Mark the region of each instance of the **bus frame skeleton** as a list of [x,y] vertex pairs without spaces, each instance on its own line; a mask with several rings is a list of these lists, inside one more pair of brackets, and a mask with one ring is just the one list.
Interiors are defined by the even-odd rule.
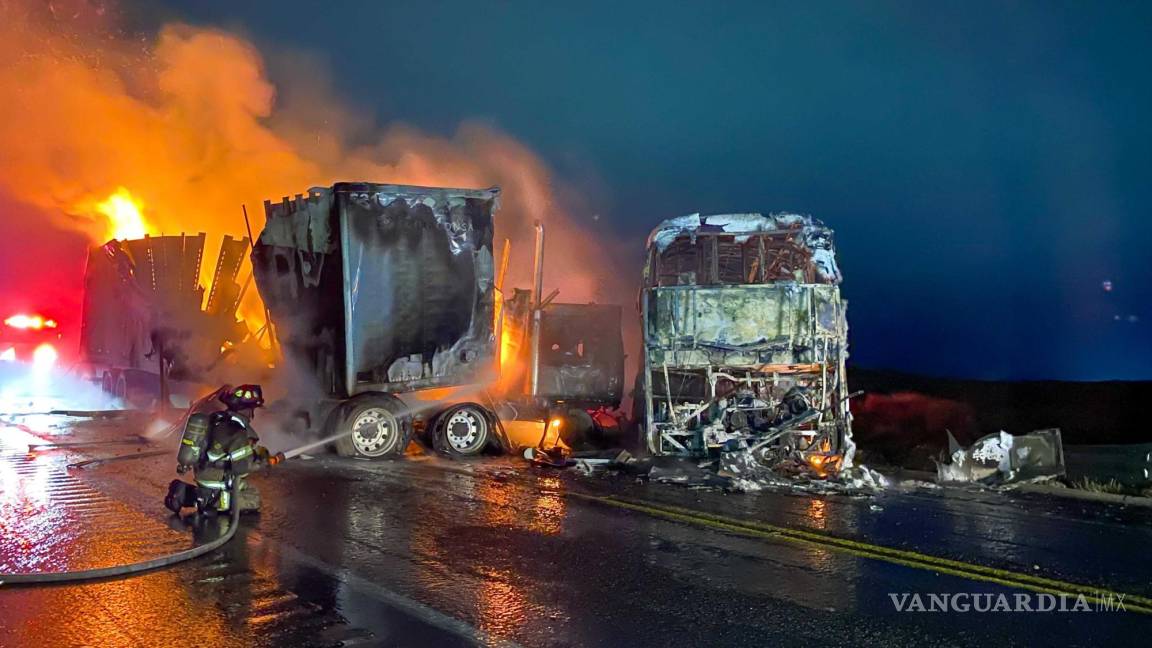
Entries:
[[[847,356],[846,302],[841,298],[831,230],[810,216],[743,214],[704,216],[695,214],[664,222],[650,234],[640,302],[644,345],[638,402],[643,412],[640,424],[649,450],[655,455],[708,456],[726,450],[755,448],[765,460],[801,459],[820,474],[851,465],[852,449],[845,363]],[[785,424],[802,416],[800,424]]]

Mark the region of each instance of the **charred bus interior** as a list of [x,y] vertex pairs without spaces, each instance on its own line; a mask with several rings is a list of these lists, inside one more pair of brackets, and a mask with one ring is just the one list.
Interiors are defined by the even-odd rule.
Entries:
[[655,454],[702,456],[725,450],[753,448],[777,457],[802,457],[830,469],[851,461],[850,418],[846,397],[847,326],[830,230],[808,216],[742,214],[719,216],[690,216],[665,222],[650,235],[641,305],[645,348],[641,379],[643,407],[648,414],[642,424],[649,449]]

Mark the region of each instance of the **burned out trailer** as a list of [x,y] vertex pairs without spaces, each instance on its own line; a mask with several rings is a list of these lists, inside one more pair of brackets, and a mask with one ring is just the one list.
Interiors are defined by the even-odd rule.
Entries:
[[666,221],[650,233],[640,304],[644,343],[640,385],[641,425],[649,451],[659,455],[703,456],[729,450],[754,448],[777,457],[800,457],[827,468],[850,464],[852,449],[845,366],[847,355],[846,302],[840,298],[841,275],[836,263],[831,230],[810,216],[745,214],[703,216],[696,214]]
[[347,182],[265,204],[266,223],[252,252],[257,287],[270,313],[283,358],[282,373],[293,375],[292,412],[310,430],[340,436],[335,445],[340,454],[390,458],[402,454],[418,421],[450,425],[457,433],[452,448],[469,453],[493,440],[495,421],[482,393],[497,378],[497,302],[492,251],[493,215],[498,206],[499,189],[458,189]]
[[144,406],[158,401],[167,405],[169,378],[173,384],[192,383],[191,391],[208,379],[247,338],[248,330],[235,316],[244,290],[236,281],[249,241],[224,237],[206,302],[200,278],[206,235],[149,236],[130,240],[112,240],[90,250],[85,273],[80,347],[81,361],[90,377],[106,391],[129,405]]

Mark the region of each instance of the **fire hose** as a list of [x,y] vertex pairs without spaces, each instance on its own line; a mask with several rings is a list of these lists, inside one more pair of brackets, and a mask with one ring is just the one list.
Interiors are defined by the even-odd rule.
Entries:
[[[191,560],[207,554],[223,546],[233,538],[239,525],[240,511],[239,498],[240,480],[233,480],[229,490],[231,506],[230,524],[222,536],[207,543],[174,553],[134,563],[92,569],[56,572],[42,572],[11,574],[0,573],[0,585],[27,585],[57,583],[71,583],[130,576]],[[324,439],[266,457],[266,466],[273,466],[351,433],[349,430]],[[104,445],[141,442],[145,440],[137,438],[102,442],[48,443],[43,445],[56,447],[71,446]],[[159,453],[139,453],[134,455],[84,461],[70,466],[79,467],[112,461],[152,456]],[[186,422],[192,416],[198,406],[219,395],[224,387],[190,405],[184,418]],[[105,413],[56,410],[52,413],[74,415],[92,415]],[[171,427],[162,437],[167,437],[177,428],[178,424]]]
[[235,504],[239,491],[238,481],[232,487],[231,494],[233,503],[228,530],[221,537],[204,544],[179,552],[147,560],[129,564],[75,571],[27,573],[23,574],[0,574],[0,586],[15,584],[27,585],[34,584],[77,582],[134,575],[139,573],[172,565],[199,557],[217,549],[232,539],[239,525],[240,507]]
[[[75,571],[10,574],[0,574],[0,586],[13,584],[22,585],[81,582],[107,578],[125,577],[191,560],[209,553],[221,547],[233,538],[239,525],[240,507],[238,503],[239,490],[239,481],[234,481],[230,492],[231,502],[230,524],[224,535],[207,543],[186,550],[147,560],[129,564]],[[278,464],[286,459],[286,453],[279,453],[270,457],[269,466]]]

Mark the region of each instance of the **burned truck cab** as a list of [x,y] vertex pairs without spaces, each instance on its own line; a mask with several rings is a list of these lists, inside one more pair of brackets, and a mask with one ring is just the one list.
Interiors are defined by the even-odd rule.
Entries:
[[852,450],[845,367],[847,352],[846,304],[841,298],[831,230],[812,217],[793,214],[764,215],[751,213],[707,216],[696,214],[666,221],[650,233],[640,302],[644,344],[638,403],[643,409],[642,432],[649,450],[656,455],[706,456],[724,450],[767,447],[833,467],[850,464]]
[[539,397],[581,408],[618,407],[622,398],[624,365],[624,356],[621,332],[622,308],[618,305],[553,303],[544,308],[542,315],[538,377],[536,393]]
[[501,418],[511,448],[536,447],[545,436],[545,424],[560,424],[559,436],[567,443],[618,443],[622,423],[619,408],[623,395],[625,354],[622,333],[622,307],[618,305],[590,303],[555,303],[547,298],[536,307],[533,290],[514,289],[503,305],[500,396],[502,400]]

